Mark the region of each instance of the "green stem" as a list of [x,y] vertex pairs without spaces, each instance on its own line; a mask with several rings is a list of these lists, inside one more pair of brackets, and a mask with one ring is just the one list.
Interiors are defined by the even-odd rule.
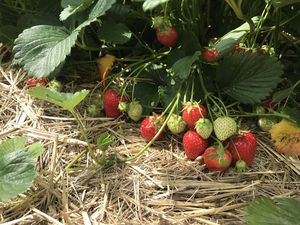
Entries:
[[76,120],[79,125],[81,133],[88,146],[87,145],[87,149],[94,161],[95,160],[97,163],[97,159],[92,149],[91,145],[89,141],[85,127],[79,115],[79,113],[74,110],[70,110],[71,113]]

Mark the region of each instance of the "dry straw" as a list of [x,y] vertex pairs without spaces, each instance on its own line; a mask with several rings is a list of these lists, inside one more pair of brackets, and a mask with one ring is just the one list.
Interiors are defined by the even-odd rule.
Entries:
[[[293,158],[289,158],[276,152],[272,149],[267,133],[257,132],[258,142],[257,156],[252,166],[247,172],[239,174],[233,169],[221,174],[217,173],[207,173],[204,166],[199,162],[192,162],[185,159],[178,138],[168,137],[166,141],[161,142],[152,147],[140,159],[125,165],[115,166],[107,170],[103,171],[94,166],[88,155],[76,164],[76,169],[63,173],[64,168],[87,145],[81,138],[79,129],[74,120],[68,113],[55,105],[34,99],[27,95],[24,90],[25,73],[20,70],[15,70],[8,67],[0,69],[0,140],[20,135],[28,136],[30,142],[41,142],[46,150],[38,162],[37,168],[39,174],[31,188],[25,193],[7,203],[0,203],[0,221],[5,225],[22,224],[70,224],[74,225],[109,224],[207,224],[211,225],[224,224],[244,224],[243,218],[244,214],[243,208],[254,199],[262,196],[300,198],[300,160]],[[108,151],[128,156],[138,152],[145,144],[139,135],[137,125],[126,123],[121,120],[111,121],[104,118],[91,118],[85,117],[84,121],[92,139],[104,131],[108,131],[114,134],[116,138],[115,142]],[[83,103],[80,108],[80,112],[85,116],[85,108]]]

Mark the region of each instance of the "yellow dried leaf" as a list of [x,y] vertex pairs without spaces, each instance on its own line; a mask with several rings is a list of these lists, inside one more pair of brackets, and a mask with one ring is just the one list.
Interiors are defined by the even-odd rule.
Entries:
[[296,156],[300,156],[300,128],[298,127],[294,124],[286,120],[282,120],[282,121],[272,126],[271,130],[269,131],[271,135],[271,138],[273,142],[275,149],[276,150],[287,155]]
[[106,78],[108,72],[112,67],[116,58],[115,57],[115,56],[108,54],[104,55],[106,56],[100,58],[97,60],[98,70],[102,81],[104,81]]

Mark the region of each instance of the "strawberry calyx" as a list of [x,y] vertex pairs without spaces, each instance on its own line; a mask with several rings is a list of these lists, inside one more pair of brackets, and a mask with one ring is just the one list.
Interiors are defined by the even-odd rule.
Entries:
[[158,30],[162,33],[164,34],[168,33],[169,28],[172,27],[171,21],[167,17],[157,16],[152,19],[152,26],[153,28]]
[[159,114],[157,114],[153,112],[151,116],[149,116],[149,119],[151,122],[156,128],[157,129],[159,129],[162,125],[165,119],[164,116],[163,116]]

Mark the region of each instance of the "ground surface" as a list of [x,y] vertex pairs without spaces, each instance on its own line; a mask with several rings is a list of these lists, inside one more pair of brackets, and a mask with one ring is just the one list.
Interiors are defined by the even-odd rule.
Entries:
[[[244,207],[255,198],[262,196],[300,198],[300,161],[280,155],[272,149],[267,134],[256,131],[255,126],[249,127],[256,133],[258,140],[257,156],[252,166],[246,173],[237,174],[233,168],[222,174],[218,173],[208,173],[200,162],[190,162],[185,159],[180,142],[180,138],[170,137],[150,148],[145,155],[129,164],[118,166],[102,171],[93,166],[90,157],[86,156],[77,164],[77,168],[66,173],[62,173],[65,167],[83,150],[86,143],[82,141],[79,129],[74,120],[69,114],[58,107],[29,97],[24,90],[24,72],[0,67],[0,140],[20,135],[24,135],[29,137],[30,142],[42,142],[46,150],[38,162],[37,168],[39,174],[30,190],[7,203],[0,203],[0,221],[5,224],[163,224],[243,224]],[[108,149],[129,156],[139,151],[146,144],[139,136],[138,125],[126,123],[122,120],[111,121],[104,118],[84,118],[91,138],[95,137],[104,131],[110,131],[116,136],[116,142]],[[67,91],[75,91],[69,86]],[[84,106],[80,110],[84,116]]]

